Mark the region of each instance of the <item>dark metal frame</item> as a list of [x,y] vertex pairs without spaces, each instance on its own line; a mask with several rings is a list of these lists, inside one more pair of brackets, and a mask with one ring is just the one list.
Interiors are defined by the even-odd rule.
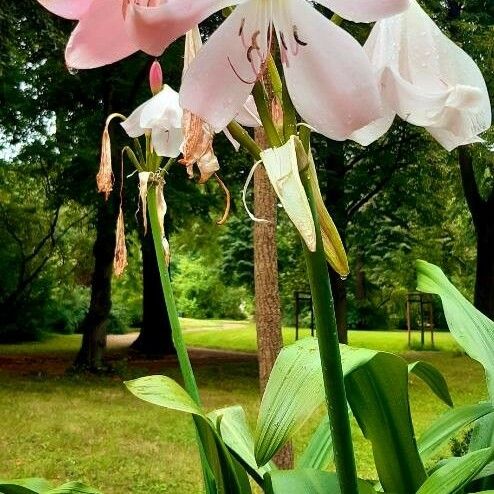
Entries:
[[[411,292],[407,294],[406,303],[406,314],[408,338],[408,348],[411,349],[411,340],[413,328],[412,327],[412,306],[415,304],[419,304],[420,316],[421,346],[421,348],[424,348],[425,340],[425,328],[428,327],[430,331],[431,341],[431,347],[434,348],[434,324],[433,301],[431,295],[419,292]],[[425,316],[427,316],[427,321],[425,321]]]

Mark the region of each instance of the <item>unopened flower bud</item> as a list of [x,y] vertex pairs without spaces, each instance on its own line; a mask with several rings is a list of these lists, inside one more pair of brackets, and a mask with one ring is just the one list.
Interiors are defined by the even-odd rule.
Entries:
[[163,75],[160,63],[156,59],[151,66],[149,74],[149,82],[151,91],[153,95],[155,95],[160,92],[163,87]]

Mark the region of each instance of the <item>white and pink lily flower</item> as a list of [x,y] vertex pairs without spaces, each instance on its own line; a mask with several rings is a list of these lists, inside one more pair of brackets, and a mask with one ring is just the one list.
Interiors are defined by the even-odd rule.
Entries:
[[159,56],[173,42],[197,24],[219,9],[238,3],[238,0],[38,0],[44,7],[53,13],[65,18],[79,21],[71,36],[66,48],[66,62],[68,67],[78,69],[89,69],[113,63],[141,50],[153,56]]
[[182,124],[183,112],[179,104],[179,94],[168,85],[164,85],[163,89],[150,99],[141,105],[125,120],[121,124],[124,129],[129,136],[135,138],[148,133],[151,137],[151,141],[156,154],[160,156],[171,157],[177,157],[181,152],[181,148],[184,138],[184,133]]
[[458,146],[481,141],[479,134],[491,127],[491,107],[485,81],[475,62],[461,49],[446,37],[415,0],[411,0],[410,8],[404,13],[376,23],[364,47],[372,62],[381,84],[385,115],[381,118],[353,134],[351,138],[364,145],[371,143],[386,133],[391,126],[396,114],[409,123],[426,128],[435,139],[449,152]]
[[[305,0],[246,0],[237,7],[209,39],[186,73],[180,93],[182,107],[191,111],[212,125],[215,130],[220,130],[237,116],[256,82],[262,74],[276,33],[288,89],[297,111],[307,123],[321,133],[333,139],[344,140],[354,131],[381,116],[381,103],[375,76],[369,60],[359,43],[345,31],[332,23]],[[356,21],[372,21],[398,13],[407,8],[409,0],[317,0],[322,4],[345,18]]]

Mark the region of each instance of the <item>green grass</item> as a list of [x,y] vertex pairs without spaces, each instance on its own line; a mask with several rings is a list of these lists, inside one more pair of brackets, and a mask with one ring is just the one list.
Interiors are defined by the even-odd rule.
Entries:
[[[208,348],[234,350],[252,352],[256,350],[256,336],[254,323],[246,321],[204,320],[181,319],[187,345]],[[21,345],[13,344],[4,345],[0,344],[0,355],[32,354],[37,355],[45,353],[53,355],[71,353],[76,353],[80,345],[81,335],[51,335],[40,342],[26,343]],[[406,331],[349,331],[349,344],[356,346],[364,346],[368,348],[394,352],[403,352],[408,350]],[[434,334],[436,350],[455,352],[460,350],[449,333],[444,332],[438,332]],[[289,344],[295,342],[295,329],[291,327],[283,327],[283,334],[284,343]],[[419,333],[413,333],[413,348],[419,347],[420,339]],[[300,329],[300,338],[310,334],[308,329]],[[426,350],[430,345],[430,335],[426,334]]]
[[[195,321],[184,319],[183,323],[187,345],[208,348],[222,348],[243,351],[256,351],[256,339],[255,324],[247,322],[234,322],[229,325],[222,321]],[[349,344],[356,346],[364,346],[368,348],[393,352],[402,352],[408,350],[408,337],[406,331],[349,331]],[[455,352],[460,350],[448,332],[436,332],[434,336],[436,350]],[[295,327],[283,327],[283,338],[285,345],[295,342]],[[412,343],[413,348],[419,347],[420,341],[420,336],[418,332],[413,334]],[[310,334],[308,329],[301,329],[300,338]],[[426,348],[430,348],[430,335],[426,334]]]
[[[177,412],[170,412],[137,400],[124,389],[120,377],[97,378],[17,376],[10,375],[0,369],[0,477],[15,478],[31,476],[41,476],[60,482],[70,479],[83,480],[99,488],[105,494],[145,494],[172,493],[195,494],[201,491],[199,461],[195,445],[195,436],[188,417]],[[254,425],[259,401],[256,363],[252,362],[199,366],[196,371],[205,406],[208,410],[234,404],[242,404]],[[476,402],[486,396],[482,368],[467,357],[456,352],[410,352],[403,355],[409,360],[423,359],[438,367],[446,376],[456,405]],[[254,349],[251,325],[226,322],[220,330],[217,321],[202,322],[185,320],[188,342],[204,346],[228,345],[245,350]],[[411,407],[418,435],[446,408],[417,378],[410,380]],[[0,346],[0,356],[8,353],[12,355],[52,353],[57,354],[71,353],[77,350],[79,338],[71,336],[59,336],[39,344]],[[351,334],[351,343],[400,351],[406,344],[406,333],[363,332]],[[354,426],[356,456],[360,475],[374,478],[371,448]],[[321,410],[298,434],[294,444],[296,452],[300,453],[323,411]],[[128,368],[124,373],[126,378],[145,375],[148,371]],[[450,341],[441,334],[440,347],[454,349]],[[177,371],[167,368],[167,374],[177,378]],[[291,330],[284,331],[287,338]]]

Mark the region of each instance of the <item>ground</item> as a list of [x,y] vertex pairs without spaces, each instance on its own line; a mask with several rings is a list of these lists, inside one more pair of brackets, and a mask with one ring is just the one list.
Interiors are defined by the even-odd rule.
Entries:
[[[42,476],[58,481],[81,479],[97,487],[105,494],[144,494],[173,493],[194,494],[200,492],[200,475],[193,431],[189,417],[141,402],[128,393],[122,385],[122,380],[152,373],[163,373],[178,378],[173,360],[159,361],[121,360],[121,356],[134,335],[122,335],[109,338],[110,351],[117,374],[105,377],[71,376],[63,373],[77,351],[80,336],[56,336],[40,344],[0,346],[0,477]],[[253,426],[259,402],[255,354],[249,353],[255,346],[255,333],[251,324],[226,321],[198,321],[184,320],[187,342],[197,346],[228,349],[227,353],[203,349],[193,349],[191,354],[205,406],[207,410],[235,404],[243,405]],[[349,339],[352,344],[399,352],[409,361],[426,360],[441,370],[448,381],[456,405],[476,402],[486,396],[483,372],[479,365],[460,353],[447,333],[438,334],[436,340],[441,351],[406,351],[406,334],[401,332],[352,332]],[[410,379],[411,408],[418,435],[447,408],[418,380]],[[355,443],[359,471],[362,476],[373,477],[371,449],[355,427]],[[311,419],[295,440],[295,451],[301,451],[321,413]],[[285,342],[293,339],[294,329],[284,330]],[[235,354],[231,349],[243,350]]]

